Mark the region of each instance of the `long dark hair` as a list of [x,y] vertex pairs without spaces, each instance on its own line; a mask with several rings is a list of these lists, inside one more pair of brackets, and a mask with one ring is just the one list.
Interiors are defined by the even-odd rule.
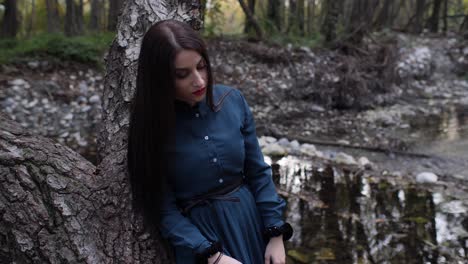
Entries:
[[213,98],[212,94],[213,78],[205,44],[198,34],[187,24],[173,20],[163,20],[150,27],[143,38],[139,57],[135,96],[132,102],[128,138],[128,150],[127,154],[128,168],[133,199],[133,208],[138,212],[143,214],[146,223],[146,227],[153,228],[158,226],[160,219],[161,204],[167,184],[167,165],[170,161],[165,153],[167,145],[175,143],[174,133],[176,116],[174,107],[175,95],[175,68],[174,63],[177,52],[184,50],[192,50],[198,52],[206,61],[208,77],[207,84],[207,103],[213,110]]

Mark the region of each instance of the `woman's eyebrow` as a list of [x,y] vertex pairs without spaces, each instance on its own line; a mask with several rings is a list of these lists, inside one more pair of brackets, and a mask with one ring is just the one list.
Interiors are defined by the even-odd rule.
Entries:
[[[177,68],[174,70],[188,70],[191,68],[187,67],[185,68]],[[200,64],[203,60],[204,61],[203,57],[199,58],[201,59],[196,63],[196,65]]]

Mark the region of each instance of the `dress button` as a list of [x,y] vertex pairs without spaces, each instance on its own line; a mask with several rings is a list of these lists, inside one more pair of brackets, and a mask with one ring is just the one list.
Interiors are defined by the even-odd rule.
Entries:
[[209,140],[209,137],[207,136],[204,137],[205,140]]
[[212,161],[216,163],[217,162],[217,158],[213,158]]
[[199,113],[197,113],[194,115],[198,118],[199,117]]
[[223,183],[223,179],[219,179],[219,183]]

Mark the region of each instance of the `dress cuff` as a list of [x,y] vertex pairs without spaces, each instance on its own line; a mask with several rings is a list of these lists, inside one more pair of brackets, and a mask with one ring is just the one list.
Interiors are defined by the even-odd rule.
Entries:
[[209,243],[207,247],[202,248],[197,252],[196,253],[197,263],[206,263],[207,259],[212,256],[218,252],[222,252],[223,250],[222,244],[220,241],[217,241],[213,242],[207,242]]
[[266,241],[268,241],[270,238],[275,237],[282,235],[283,241],[287,241],[288,240],[292,237],[293,233],[293,231],[292,226],[288,223],[284,223],[283,225],[279,226],[272,226],[265,229],[263,234]]

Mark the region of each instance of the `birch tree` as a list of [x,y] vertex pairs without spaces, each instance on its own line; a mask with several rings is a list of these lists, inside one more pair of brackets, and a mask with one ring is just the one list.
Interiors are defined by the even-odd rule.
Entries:
[[34,135],[0,113],[0,263],[172,263],[164,245],[156,234],[149,232],[142,226],[142,217],[133,213],[129,184],[126,171],[126,143],[129,115],[129,105],[134,92],[138,56],[141,39],[149,26],[160,20],[171,18],[187,22],[197,29],[201,26],[199,1],[187,0],[174,1],[170,0],[127,0],[119,20],[117,36],[111,45],[106,61],[107,70],[103,95],[103,119],[98,140],[99,150],[99,164],[95,166],[73,151],[49,139]]

